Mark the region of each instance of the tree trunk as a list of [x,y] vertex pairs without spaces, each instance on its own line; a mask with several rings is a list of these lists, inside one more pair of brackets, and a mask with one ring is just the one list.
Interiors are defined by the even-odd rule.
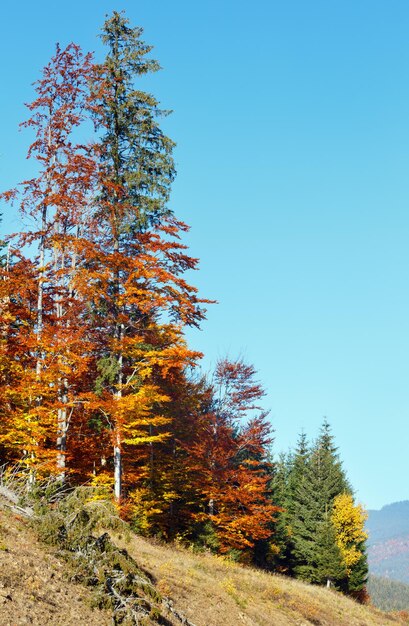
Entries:
[[122,458],[119,433],[117,435],[116,440],[116,444],[114,447],[114,494],[116,501],[120,501],[122,493]]
[[[114,453],[114,494],[117,501],[121,500],[122,492],[122,462],[121,437],[117,427],[115,438]],[[123,356],[121,351],[118,356],[118,388],[115,395],[118,402],[122,397],[123,371]],[[118,324],[118,339],[121,344],[123,337],[123,324]]]
[[37,305],[37,338],[38,348],[36,364],[36,371],[37,381],[41,377],[43,357],[44,358],[41,347],[41,343],[43,328],[43,306],[44,284],[45,247],[45,234],[47,219],[47,209],[45,203],[42,208],[42,222],[41,226],[42,230],[39,247],[39,273],[38,282]]

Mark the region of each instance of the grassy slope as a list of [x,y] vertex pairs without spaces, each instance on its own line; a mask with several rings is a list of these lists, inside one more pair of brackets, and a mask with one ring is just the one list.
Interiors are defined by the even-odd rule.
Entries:
[[[158,590],[162,595],[172,598],[176,610],[183,614],[197,626],[234,626],[242,624],[249,626],[285,626],[289,625],[308,626],[391,626],[405,623],[403,620],[360,605],[332,591],[303,584],[299,582],[238,565],[210,555],[194,555],[189,551],[156,544],[132,535],[130,541],[116,538],[116,542],[133,556],[140,567],[151,574]],[[82,624],[103,626],[112,622],[105,611],[90,610],[91,593],[86,589],[68,582],[63,578],[64,563],[57,559],[52,550],[40,544],[25,521],[9,512],[0,502],[0,624],[17,626],[23,624],[70,626]]]
[[172,598],[177,608],[197,626],[235,626],[241,624],[249,626],[287,626],[291,625],[306,626],[312,624],[323,626],[384,626],[408,623],[401,619],[383,613],[373,608],[362,606],[334,591],[312,586],[293,580],[235,564],[210,555],[195,555],[186,550],[155,544],[133,535],[130,542],[115,540],[135,558],[141,567],[151,573],[160,592]]
[[0,626],[19,626],[25,624],[63,626],[108,626],[112,623],[108,612],[91,608],[91,592],[82,586],[67,582],[64,576],[64,564],[37,540],[34,533],[25,520],[10,512],[0,499]]

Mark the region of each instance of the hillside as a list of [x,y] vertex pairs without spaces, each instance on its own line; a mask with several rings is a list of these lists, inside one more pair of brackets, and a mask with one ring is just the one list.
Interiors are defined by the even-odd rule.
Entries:
[[[149,542],[135,535],[128,540],[112,535],[115,541],[133,556],[141,571],[147,573],[155,588],[155,597],[170,609],[168,618],[148,619],[145,623],[162,623],[168,626],[179,623],[191,623],[197,626],[212,626],[245,624],[249,626],[306,626],[313,624],[320,626],[384,626],[406,623],[400,618],[391,616],[361,605],[332,591],[303,584],[299,582],[238,565],[207,554],[196,555],[184,549],[178,549]],[[67,626],[77,624],[97,625],[111,624],[108,612],[90,608],[92,600],[91,590],[69,582],[62,576],[66,564],[57,558],[56,550],[40,544],[27,521],[9,511],[8,507],[0,502],[0,623],[5,626],[26,624]]]
[[83,624],[90,626],[108,626],[111,622],[109,612],[91,609],[91,592],[84,587],[68,582],[63,575],[64,567],[62,562],[51,552],[41,545],[24,519],[9,513],[0,499],[0,625],[5,626],[19,626],[23,624],[31,624],[38,626],[46,624],[72,626]]
[[385,626],[396,623],[406,623],[371,608],[362,606],[336,592],[306,584],[299,581],[241,566],[210,555],[193,555],[184,550],[176,550],[170,547],[150,543],[134,535],[129,543],[121,542],[138,560],[140,564],[154,575],[159,590],[171,596],[182,612],[198,626],[212,626],[244,624],[262,626],[318,625],[323,626]]
[[368,582],[368,590],[370,594],[372,603],[377,607],[385,611],[409,611],[409,585],[390,579],[374,576],[370,576]]
[[369,510],[366,528],[369,534],[368,547],[368,558],[370,573],[379,576],[393,579],[409,584],[409,501],[402,501],[385,506],[380,510]]

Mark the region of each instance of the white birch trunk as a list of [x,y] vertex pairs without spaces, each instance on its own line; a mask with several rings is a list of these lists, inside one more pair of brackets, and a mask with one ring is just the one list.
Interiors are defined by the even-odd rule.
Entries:
[[[36,372],[37,380],[40,380],[42,369],[42,364],[44,356],[41,348],[41,344],[43,328],[43,306],[44,284],[45,248],[45,235],[47,215],[47,210],[45,204],[42,209],[42,223],[41,225],[42,231],[39,248],[39,274],[38,283],[37,306],[37,340],[38,348],[36,364]],[[40,397],[38,400],[41,401]]]
[[[121,438],[117,425],[116,430],[116,435],[114,449],[114,495],[116,500],[119,501],[122,495],[122,455]],[[121,351],[118,357],[118,388],[115,394],[117,401],[120,401],[122,397],[123,371],[123,356]],[[121,345],[123,337],[123,326],[121,323],[118,327],[118,338]]]
[[[59,400],[64,406],[58,410],[57,423],[57,467],[59,478],[64,483],[66,476],[66,462],[67,436],[69,425],[69,421],[67,408],[68,402],[68,379],[65,377],[59,380]],[[68,295],[70,303],[74,295],[73,279],[77,263],[77,253],[74,247],[71,256],[71,264],[70,275],[68,281]],[[56,318],[61,322],[63,315],[63,308],[61,296],[57,296],[56,303]],[[61,255],[61,269],[66,269],[65,252],[63,251]],[[55,247],[55,271],[58,271],[58,253]],[[76,235],[77,240],[80,234],[80,228],[77,224]],[[71,327],[69,319],[67,322],[67,328]],[[56,233],[58,230],[58,224],[56,224]],[[64,363],[64,357],[61,362]]]
[[[122,494],[122,458],[121,437],[117,423],[115,426],[116,427],[114,450],[114,495],[116,501],[120,501]],[[119,352],[117,358],[118,369],[117,384],[117,389],[115,393],[116,399],[119,403],[122,397],[123,373],[123,363],[122,344],[124,329],[123,324],[119,322],[118,317],[117,302],[115,302],[116,327],[115,330],[115,335],[119,345]],[[115,278],[115,294],[118,299],[120,289],[120,276],[119,271],[116,271]],[[119,237],[115,227],[114,240],[114,253],[119,254]]]
[[116,444],[114,447],[114,495],[116,500],[118,501],[121,499],[122,491],[122,463],[121,446],[121,442],[118,434],[116,440]]
[[[58,396],[59,402],[65,406],[59,408],[57,414],[57,438],[56,442],[57,452],[56,464],[57,468],[58,478],[63,483],[66,477],[66,440],[68,424],[67,423],[67,409],[66,405],[68,400],[67,393],[68,382],[66,378],[58,378]],[[54,245],[54,272],[56,277],[60,264],[60,269],[65,270],[65,255],[63,251],[59,256],[57,247]],[[61,298],[61,294],[57,292],[55,303],[55,312],[58,326],[60,327],[63,322],[63,308]],[[64,287],[64,277],[58,286],[58,281],[55,277],[56,286]],[[56,221],[55,228],[55,234],[59,234],[59,225]],[[64,357],[60,357],[60,364],[64,365]]]

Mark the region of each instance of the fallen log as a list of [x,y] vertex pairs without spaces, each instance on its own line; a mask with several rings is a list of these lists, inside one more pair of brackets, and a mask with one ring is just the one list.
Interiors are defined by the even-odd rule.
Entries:
[[12,504],[6,504],[10,509],[19,514],[21,514],[29,518],[34,518],[34,510],[30,507],[22,507],[19,505],[20,497],[7,487],[0,485],[0,495],[9,502]]

